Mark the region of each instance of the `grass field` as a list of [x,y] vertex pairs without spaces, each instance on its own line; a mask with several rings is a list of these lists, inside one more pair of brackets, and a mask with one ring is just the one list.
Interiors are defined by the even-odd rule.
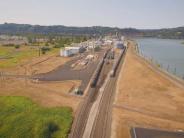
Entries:
[[0,57],[7,56],[12,50],[13,52],[13,48],[9,47],[4,47],[0,46]]
[[30,100],[28,98],[20,97],[0,97],[0,138],[66,138],[68,133],[69,132],[72,121],[72,116],[71,109],[66,107],[61,107],[49,108],[41,107],[34,103]]
[[[36,48],[25,46],[23,46],[19,49],[15,49],[14,47],[10,47],[0,46],[0,68],[4,68],[13,67],[26,61],[30,60],[31,58],[38,57],[39,53],[38,52],[38,48],[34,47]],[[52,49],[51,51],[47,52],[47,54],[56,53],[58,52],[58,49]],[[4,60],[3,58],[4,56]]]

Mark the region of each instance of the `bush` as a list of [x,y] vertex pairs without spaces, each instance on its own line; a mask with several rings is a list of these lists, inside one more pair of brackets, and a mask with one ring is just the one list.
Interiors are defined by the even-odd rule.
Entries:
[[64,44],[57,44],[53,47],[56,48],[60,48],[64,47]]
[[53,134],[59,130],[59,126],[55,123],[53,122],[49,122],[45,124],[44,125],[42,128],[42,132],[40,136],[41,137],[47,138],[51,138]]
[[50,48],[48,47],[42,47],[41,50],[42,54],[46,54],[47,51],[50,51]]
[[100,49],[100,47],[96,47],[95,46],[94,51],[99,51]]
[[15,45],[15,48],[18,49],[20,48],[20,45]]
[[49,46],[49,43],[46,43],[45,46]]

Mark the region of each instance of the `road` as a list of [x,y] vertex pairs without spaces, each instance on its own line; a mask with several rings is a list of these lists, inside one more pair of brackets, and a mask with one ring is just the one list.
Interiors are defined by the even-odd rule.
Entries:
[[132,128],[131,131],[132,138],[184,138],[184,133],[182,132],[175,132],[165,131],[153,129],[139,128]]
[[[81,106],[81,108],[74,122],[71,133],[68,138],[89,138],[87,137],[94,138],[109,138],[111,134],[111,129],[112,105],[114,97],[116,84],[117,78],[118,75],[112,78],[108,75],[112,67],[112,63],[108,64],[104,64],[101,74],[99,78],[100,78],[97,88],[89,89],[88,94]],[[117,74],[119,73],[123,60],[121,60],[121,62],[116,73]],[[101,88],[104,87],[103,89]]]

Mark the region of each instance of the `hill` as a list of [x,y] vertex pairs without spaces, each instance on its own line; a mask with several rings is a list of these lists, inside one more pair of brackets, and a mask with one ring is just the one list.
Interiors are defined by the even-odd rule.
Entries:
[[117,32],[123,35],[130,36],[137,36],[152,37],[167,38],[171,38],[184,39],[184,27],[171,28],[167,29],[157,29],[155,30],[151,29],[145,30],[130,28],[123,28],[125,29],[114,27],[104,27],[100,26],[86,27],[70,27],[61,25],[49,26],[32,25],[26,24],[18,24],[10,23],[6,23],[4,24],[0,24],[0,34],[14,34],[12,35],[19,34],[19,35],[26,34],[42,34],[46,35],[50,34],[65,35],[99,35],[116,34]]
[[184,39],[184,27],[178,27],[176,28],[163,29],[151,30],[142,30],[142,36],[147,37],[156,37],[161,38],[176,39]]

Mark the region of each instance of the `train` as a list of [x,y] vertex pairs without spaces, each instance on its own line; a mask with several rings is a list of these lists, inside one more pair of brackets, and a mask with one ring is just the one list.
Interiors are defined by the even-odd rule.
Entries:
[[110,72],[110,77],[115,77],[116,72],[120,63],[121,59],[125,52],[126,48],[124,47],[121,52],[117,60],[116,60],[114,65],[113,66],[111,71]]
[[90,86],[92,88],[96,87],[97,82],[99,78],[101,71],[105,61],[105,57],[106,59],[108,52],[111,50],[109,49],[104,53],[103,57],[99,63],[95,72],[93,76],[91,81]]
[[104,54],[103,59],[107,58],[107,56],[109,52],[111,49],[111,48],[107,50]]

